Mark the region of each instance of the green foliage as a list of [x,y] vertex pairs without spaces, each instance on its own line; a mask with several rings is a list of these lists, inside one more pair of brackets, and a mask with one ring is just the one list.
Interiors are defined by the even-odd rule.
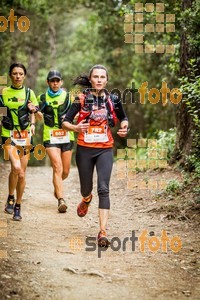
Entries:
[[171,193],[176,194],[180,191],[181,187],[181,184],[175,179],[171,180],[170,180],[167,185],[166,190],[167,193]]
[[189,44],[190,49],[194,52],[200,53],[200,31],[199,33],[200,19],[199,17],[200,13],[200,1],[198,0],[194,1],[193,0],[193,4],[192,8],[190,8],[186,9],[181,12],[181,16],[180,21],[181,19],[181,25],[184,31],[188,38]]
[[[175,45],[175,54],[171,55],[165,53],[161,54],[156,53],[150,54],[145,53],[139,54],[134,53],[129,59],[131,61],[132,69],[132,75],[127,85],[131,87],[131,82],[135,82],[135,87],[138,89],[144,81],[148,81],[148,90],[155,88],[160,90],[162,85],[162,81],[166,81],[170,90],[178,86],[179,58],[180,30],[180,21],[181,1],[179,0],[174,3],[174,1],[169,0],[165,2],[165,13],[175,14],[175,21],[176,33],[157,33],[159,32],[149,33],[145,32],[144,37],[144,44],[171,44]],[[136,136],[138,134],[150,138],[156,130],[160,129],[165,131],[175,126],[175,111],[176,107],[169,100],[169,93],[168,96],[168,102],[166,106],[161,105],[161,98],[158,104],[154,105],[149,102],[146,94],[146,103],[143,105],[140,104],[133,107],[128,106],[128,113],[132,115],[130,122],[130,126]],[[134,5],[139,1],[135,0],[124,1],[120,11],[123,16],[127,13],[132,13],[134,10]],[[144,13],[144,19],[143,24],[150,23],[155,23],[156,13]],[[126,44],[126,47],[134,49],[134,44]],[[139,2],[145,5],[148,2],[143,0]],[[136,94],[136,99],[138,100],[139,96]]]
[[[72,79],[81,73],[86,72],[95,63],[105,64],[109,71],[109,90],[116,88],[123,92],[127,87],[131,88],[131,83],[135,81],[135,88],[139,88],[144,81],[148,81],[148,89],[155,88],[160,89],[163,81],[167,82],[169,89],[178,88],[179,60],[179,47],[182,28],[189,36],[190,47],[195,50],[200,49],[199,26],[199,0],[195,2],[193,9],[182,11],[181,0],[174,1],[170,0],[165,0],[165,13],[175,13],[175,33],[145,33],[145,42],[153,43],[174,44],[176,50],[174,55],[164,54],[138,54],[134,52],[134,45],[124,43],[124,17],[125,13],[132,11],[137,0],[126,1],[68,0],[61,1],[55,0],[46,0],[32,1],[24,0],[8,1],[2,0],[1,15],[8,16],[12,7],[18,16],[25,15],[31,20],[31,27],[25,34],[16,29],[13,34],[8,31],[0,33],[0,55],[2,63],[1,76],[6,74],[10,63],[17,60],[25,64],[28,70],[27,83],[33,89],[37,95],[43,92],[46,88],[46,76],[50,68],[58,68],[63,74],[65,87],[70,90]],[[160,136],[155,137],[161,140],[167,139],[166,133],[168,129],[175,126],[175,116],[176,106],[170,103],[168,93],[168,104],[164,106],[160,103],[153,105],[149,102],[146,94],[146,104],[142,105],[138,102],[134,104],[130,103],[130,95],[127,96],[125,110],[128,115],[131,129],[128,137],[137,138],[141,136],[151,138],[156,130],[161,130]],[[126,140],[115,137],[116,147],[125,146]],[[192,101],[191,105],[194,121],[198,125],[197,113]],[[155,17],[155,13],[145,15],[145,22],[152,22]],[[169,150],[169,156],[174,142],[168,140],[165,145]],[[193,87],[185,86],[184,89],[199,89],[195,78]],[[146,4],[146,0],[141,0],[140,3]],[[186,78],[183,86],[188,84]],[[138,93],[134,96],[138,100]],[[30,79],[35,79],[32,83]],[[196,68],[200,67],[197,63]]]
[[157,143],[159,148],[162,149],[167,149],[167,159],[169,160],[173,151],[175,145],[176,135],[176,129],[174,128],[172,128],[167,131],[165,131],[161,130],[157,131]]
[[200,180],[200,159],[199,152],[191,155],[188,155],[186,158],[186,164],[190,165],[191,167],[192,165],[192,169],[194,173],[194,178],[199,178]]
[[192,165],[192,169],[194,169],[196,176],[200,178],[200,76],[195,75],[197,67],[194,60],[190,60],[190,78],[184,76],[181,80],[182,84],[181,89],[183,96],[183,101],[187,107],[188,114],[189,114],[192,120],[193,125],[192,138],[192,153],[186,157],[186,164],[191,165]]

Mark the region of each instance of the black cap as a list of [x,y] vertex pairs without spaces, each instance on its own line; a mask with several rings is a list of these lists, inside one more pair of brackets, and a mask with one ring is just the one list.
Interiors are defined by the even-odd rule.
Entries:
[[62,78],[62,76],[60,72],[55,70],[53,70],[49,72],[47,78],[47,80],[50,80],[54,78],[57,78],[61,80]]

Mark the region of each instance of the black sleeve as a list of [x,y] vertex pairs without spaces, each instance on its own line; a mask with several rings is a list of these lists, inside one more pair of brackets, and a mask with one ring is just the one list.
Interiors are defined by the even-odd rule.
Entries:
[[124,110],[120,99],[116,96],[115,97],[111,97],[111,98],[114,103],[114,105],[115,109],[114,109],[118,119],[119,119],[120,122],[126,120],[128,121],[128,118]]
[[81,104],[79,103],[75,103],[74,101],[71,106],[67,112],[63,121],[63,122],[66,121],[72,123],[74,118],[78,112],[79,112],[81,108]]

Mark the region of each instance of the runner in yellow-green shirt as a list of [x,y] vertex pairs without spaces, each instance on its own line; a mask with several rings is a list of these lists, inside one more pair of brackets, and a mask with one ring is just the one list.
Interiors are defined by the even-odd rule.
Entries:
[[[25,185],[25,173],[29,158],[31,148],[34,148],[31,144],[31,136],[35,134],[35,115],[33,112],[40,114],[38,111],[38,103],[35,95],[33,91],[23,86],[27,71],[24,65],[19,63],[15,63],[10,66],[9,75],[12,82],[11,86],[3,89],[0,98],[0,106],[7,108],[7,116],[4,116],[2,122],[2,131],[1,133],[4,152],[4,157],[7,161],[9,158],[11,165],[11,170],[9,176],[8,185],[9,193],[4,211],[9,214],[13,214],[13,220],[18,221],[22,219],[21,214],[21,203]],[[32,111],[32,104],[34,107],[34,111]],[[15,190],[16,192],[16,202],[15,199]]]
[[43,114],[44,121],[43,140],[44,145],[47,153],[50,159],[53,170],[53,175],[54,195],[58,202],[58,211],[61,213],[65,213],[67,209],[67,205],[64,198],[63,189],[63,180],[67,178],[70,170],[70,166],[74,141],[74,133],[63,130],[61,126],[63,118],[71,105],[70,97],[68,92],[62,89],[63,82],[61,73],[56,70],[53,70],[48,73],[47,80],[48,88],[46,92],[38,97],[38,101],[40,106],[40,110]]

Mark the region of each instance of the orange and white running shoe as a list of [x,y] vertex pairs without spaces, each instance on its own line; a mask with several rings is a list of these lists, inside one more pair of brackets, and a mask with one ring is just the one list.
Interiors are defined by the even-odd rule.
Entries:
[[92,195],[91,193],[88,197],[84,197],[80,203],[78,204],[77,209],[77,213],[79,217],[83,217],[87,214],[88,210],[88,208],[92,199]]
[[109,241],[107,237],[106,231],[104,230],[100,230],[102,231],[99,231],[97,239],[98,245],[100,247],[106,247],[106,249],[109,245]]

